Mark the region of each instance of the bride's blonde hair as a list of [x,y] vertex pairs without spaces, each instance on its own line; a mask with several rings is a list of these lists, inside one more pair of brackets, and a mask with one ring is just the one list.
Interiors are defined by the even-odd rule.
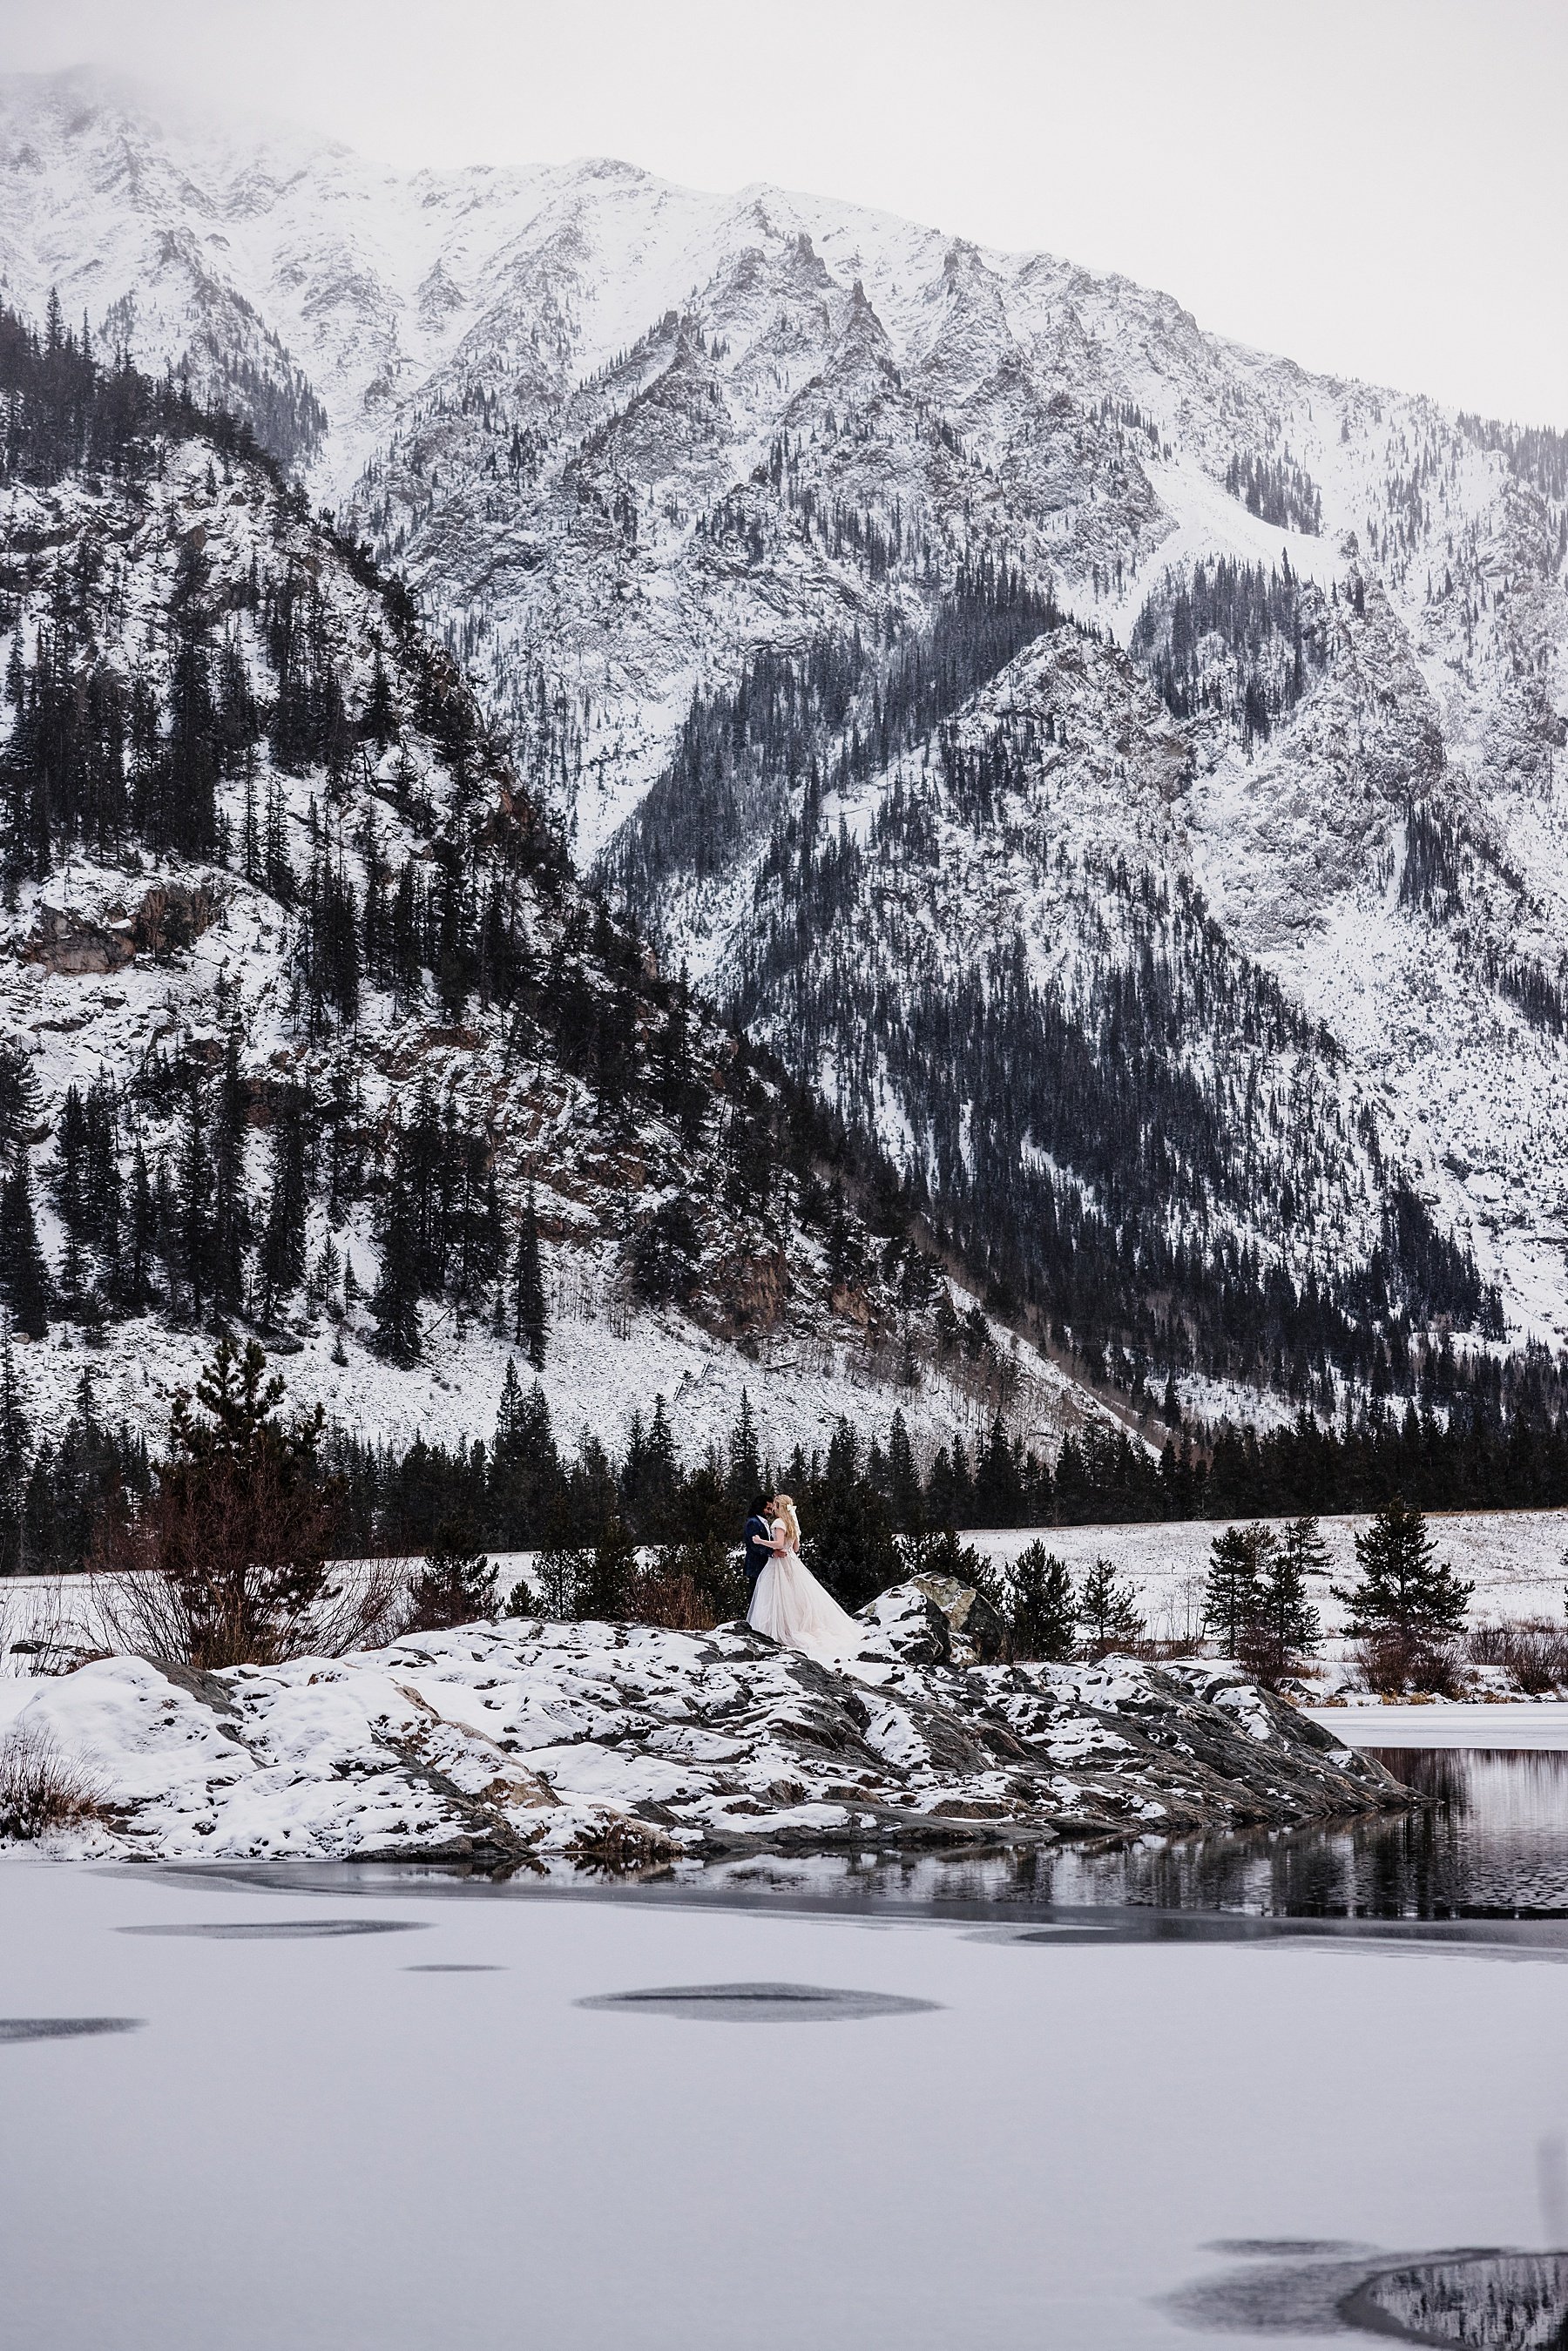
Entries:
[[800,1527],[793,1500],[786,1492],[775,1495],[773,1508],[774,1514],[783,1522],[786,1535],[791,1546],[798,1550],[801,1541]]

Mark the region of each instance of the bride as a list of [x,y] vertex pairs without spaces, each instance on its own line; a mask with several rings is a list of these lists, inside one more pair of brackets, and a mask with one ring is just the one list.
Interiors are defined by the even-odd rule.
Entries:
[[800,1528],[792,1498],[781,1492],[769,1506],[774,1550],[758,1579],[747,1616],[752,1627],[781,1645],[800,1650],[822,1662],[833,1662],[854,1652],[864,1631],[833,1599],[805,1566],[800,1555]]

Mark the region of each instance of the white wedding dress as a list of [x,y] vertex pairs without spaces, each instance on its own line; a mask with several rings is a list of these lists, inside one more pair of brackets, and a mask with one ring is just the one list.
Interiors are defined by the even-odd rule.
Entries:
[[[832,1663],[855,1652],[865,1630],[842,1609],[806,1567],[793,1546],[769,1558],[758,1576],[747,1613],[749,1625],[779,1644],[804,1652],[821,1662]],[[787,1541],[782,1520],[771,1523],[775,1542]]]

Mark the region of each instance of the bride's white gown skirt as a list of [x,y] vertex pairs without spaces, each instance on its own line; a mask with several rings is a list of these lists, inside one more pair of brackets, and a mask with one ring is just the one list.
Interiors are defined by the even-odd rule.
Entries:
[[791,1552],[769,1559],[758,1579],[747,1617],[753,1627],[780,1644],[806,1653],[826,1663],[852,1654],[865,1631],[837,1603],[804,1565],[798,1553]]

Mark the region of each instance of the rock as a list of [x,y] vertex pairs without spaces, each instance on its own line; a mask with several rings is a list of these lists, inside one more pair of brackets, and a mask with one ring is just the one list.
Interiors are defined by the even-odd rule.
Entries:
[[345,1657],[212,1674],[166,1673],[140,1658],[109,1658],[36,1686],[29,1709],[66,1754],[81,1756],[125,1825],[94,1831],[98,1849],[177,1857],[306,1855],[353,1859],[461,1853],[496,1866],[559,1859],[603,1869],[643,1869],[684,1854],[1011,1843],[1299,1822],[1407,1806],[1410,1794],[1386,1772],[1224,1665],[1151,1666],[1122,1657],[1082,1667],[981,1662],[974,1653],[989,1636],[974,1593],[931,1576],[885,1593],[863,1613],[860,1651],[834,1668],[774,1646],[744,1625],[697,1635],[634,1625],[510,1621],[429,1635]]
[[59,976],[71,977],[100,975],[120,968],[133,959],[136,948],[128,935],[99,925],[87,917],[47,907],[41,909],[36,931],[18,948],[22,958]]
[[20,957],[63,977],[96,976],[120,969],[142,953],[160,959],[190,944],[214,921],[219,904],[213,888],[169,883],[150,887],[128,923],[99,924],[77,912],[42,907],[35,932],[19,946]]
[[915,1582],[939,1611],[949,1627],[951,1661],[955,1664],[989,1663],[1001,1656],[1006,1644],[1006,1628],[993,1606],[981,1593],[954,1578],[933,1574],[915,1577]]

